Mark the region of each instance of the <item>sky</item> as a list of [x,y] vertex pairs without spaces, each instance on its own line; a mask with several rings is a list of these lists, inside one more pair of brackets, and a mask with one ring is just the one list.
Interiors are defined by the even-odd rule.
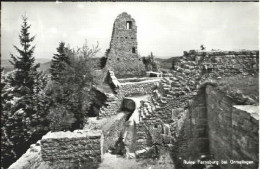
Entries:
[[20,32],[22,21],[21,16],[26,15],[31,26],[30,31],[31,35],[37,35],[33,43],[36,45],[34,56],[37,58],[44,58],[51,59],[56,50],[61,40],[68,44],[73,48],[82,46],[86,39],[90,46],[94,45],[98,42],[101,49],[97,56],[103,56],[105,52],[109,47],[112,31],[114,21],[119,14],[123,12],[127,12],[135,19],[137,26],[137,31],[138,51],[141,56],[148,56],[152,51],[155,56],[163,58],[168,58],[174,56],[182,56],[184,51],[195,49],[199,49],[202,43],[208,50],[215,49],[227,50],[246,49],[254,50],[259,48],[258,34],[259,30],[259,7],[257,2],[61,2],[2,2],[1,21],[1,55],[2,59],[10,59],[10,53],[17,54],[12,45],[19,45],[19,40],[18,36]]

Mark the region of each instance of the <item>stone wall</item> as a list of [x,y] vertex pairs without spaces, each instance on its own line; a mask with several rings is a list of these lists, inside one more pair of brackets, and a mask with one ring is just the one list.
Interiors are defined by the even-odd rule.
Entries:
[[41,153],[43,161],[58,162],[71,162],[69,163],[85,162],[93,164],[97,164],[101,161],[101,157],[103,153],[103,137],[101,131],[89,131],[80,130],[72,132],[50,132],[44,136],[41,141]]
[[[217,77],[230,76],[238,74],[249,75],[254,75],[258,73],[259,61],[259,51],[240,50],[238,51],[199,51],[191,50],[188,52],[184,51],[184,59],[191,61],[194,61],[200,70],[202,70],[202,73],[209,73],[213,76]],[[183,63],[180,63],[176,65],[179,65]]]
[[152,80],[147,80],[139,82],[130,82],[120,83],[118,84],[117,93],[113,94],[107,94],[108,98],[107,101],[103,107],[101,107],[99,114],[99,118],[108,117],[109,117],[116,114],[121,110],[122,106],[123,99],[127,96],[136,95],[136,94],[140,95],[151,94],[158,84],[158,82],[162,79],[158,78],[156,78]]
[[[237,160],[254,161],[254,164],[246,165],[234,165],[222,166],[222,168],[237,169],[243,168],[244,169],[250,169],[258,167],[258,148],[259,139],[258,132],[259,128],[258,123],[258,106],[242,105],[244,106],[233,106],[237,104],[236,100],[233,99],[225,95],[211,86],[207,86],[206,90],[207,96],[207,109],[208,113],[209,135],[209,139],[210,143],[209,146],[210,152],[214,155],[214,159],[219,160]],[[250,108],[254,110],[253,112],[250,112]]]
[[207,155],[209,154],[209,150],[208,145],[209,147],[208,130],[207,108],[206,101],[205,92],[202,88],[201,90],[199,90],[198,94],[193,100],[190,104],[184,122],[183,128],[176,129],[176,130],[180,130],[180,133],[175,145],[176,147],[175,153],[173,154],[178,156],[177,158],[181,157],[182,159],[189,160],[197,160],[202,155]]
[[[179,75],[175,77],[164,77],[153,91],[150,100],[146,102],[144,102],[140,108],[140,114],[141,122],[135,126],[137,126],[137,153],[145,149],[148,147],[159,146],[161,150],[165,148],[170,150],[171,145],[175,145],[178,137],[179,138],[181,130],[185,124],[185,119],[189,112],[188,106],[190,101],[197,92],[192,92],[188,93],[190,89],[189,88],[187,92],[187,86],[181,83],[185,83],[186,81],[185,77]],[[191,87],[197,84],[193,83],[186,83]],[[201,125],[198,125],[198,130],[200,130]],[[201,99],[205,99],[203,94]],[[190,136],[189,132],[186,138]],[[177,147],[176,149],[173,151],[177,151]]]
[[122,111],[117,114],[112,116],[111,115],[110,118],[108,118],[97,119],[97,117],[88,118],[88,120],[85,125],[84,128],[86,130],[102,130],[104,137],[103,152],[105,153],[109,151],[107,150],[111,150],[115,148],[115,144],[120,136],[123,128],[130,112]]
[[108,54],[105,69],[114,71],[115,75],[118,77],[126,77],[141,76],[145,74],[145,67],[143,63],[141,58],[138,56],[137,35],[137,28],[135,20],[128,14],[124,12],[117,16],[117,17],[114,23],[113,28],[112,36],[110,44],[110,48]]
[[9,167],[11,169],[69,169],[74,168],[83,169],[88,168],[97,169],[100,162],[101,162],[103,154],[103,135],[101,130],[96,130],[76,130],[73,132],[50,132],[43,136],[36,144],[32,144],[25,154],[21,156],[18,160]]
[[140,124],[137,124],[137,151],[141,151],[143,149],[154,146],[159,146],[161,150],[165,148],[162,147],[168,147],[175,143],[176,139],[179,135],[180,130],[183,126],[187,113],[187,104],[191,95],[184,96],[184,92],[181,96],[179,93],[171,91],[172,87],[175,87],[175,85],[172,78],[168,77],[169,78],[163,78],[160,82],[159,86],[154,90],[151,97],[149,101],[143,103],[140,109],[140,116],[141,120]]
[[[195,51],[187,54],[181,58],[181,63],[176,64],[175,68],[168,77],[164,77],[155,88],[150,88],[144,85],[141,88],[139,82],[133,83],[124,81],[117,92],[119,97],[128,95],[152,93],[150,100],[142,105],[140,109],[140,114],[141,122],[136,124],[137,138],[136,142],[137,152],[145,153],[143,150],[156,145],[167,147],[172,144],[174,147],[172,148],[173,156],[177,159],[180,157],[187,159],[199,159],[201,155],[210,155],[211,151],[210,147],[211,139],[209,135],[209,127],[210,121],[208,120],[207,99],[205,91],[205,86],[214,84],[215,86],[219,77],[232,76],[238,74],[244,76],[250,75],[254,76],[259,69],[254,66],[248,66],[256,64],[258,67],[258,51],[236,52],[232,51],[228,52],[208,52],[200,53]],[[238,104],[242,100],[251,100],[242,95],[238,97],[238,93],[232,91],[229,95],[229,99],[236,100]],[[242,101],[245,103],[252,103],[254,102]],[[224,120],[229,121],[228,117]],[[236,66],[231,67],[232,64]]]
[[[240,149],[237,147],[244,147],[236,155],[240,154],[240,158],[234,158],[234,160],[241,159],[247,155],[253,156],[249,158],[243,158],[254,160],[258,158],[257,151],[250,153],[254,147],[256,151],[258,136],[256,131],[258,131],[258,121],[251,118],[250,121],[240,121],[239,124],[244,124],[240,129],[232,130],[238,134],[236,136],[232,136],[233,140],[230,137],[231,133],[228,124],[231,124],[231,119],[230,114],[224,115],[223,117],[217,116],[222,110],[229,112],[234,109],[231,105],[245,103],[243,104],[254,103],[245,101],[247,97],[235,93],[224,91],[221,87],[217,86],[217,82],[209,80],[204,82],[198,81],[195,83],[189,83],[186,78],[187,76],[177,76],[173,77],[164,77],[160,82],[159,86],[153,92],[150,101],[144,102],[140,109],[141,122],[137,126],[137,153],[141,152],[144,153],[142,150],[146,149],[155,145],[166,147],[170,144],[174,146],[167,149],[172,151],[172,156],[175,160],[176,165],[179,161],[179,158],[187,160],[198,160],[202,155],[206,155],[209,158],[215,159],[210,155],[215,154],[219,156],[216,160],[224,159],[231,160],[233,156],[229,156],[235,151],[224,145],[232,142],[232,146],[236,144],[236,150]],[[221,126],[215,127],[223,136],[217,135],[212,130],[212,126],[214,126],[217,118],[221,118],[219,121]],[[243,146],[242,142],[246,139],[242,136],[244,131],[250,133],[250,137],[246,137],[247,146]],[[218,96],[208,96],[208,92],[211,91],[214,93],[214,89],[220,93]],[[233,118],[241,119],[246,115],[239,113],[236,118],[233,114]],[[166,134],[167,126],[169,126],[170,134]],[[210,102],[210,98],[216,99]],[[217,140],[212,139],[213,135]],[[220,142],[223,137],[224,142]],[[190,165],[186,165],[185,167],[190,167]],[[207,108],[212,105],[211,109]],[[181,84],[186,81],[188,83]],[[217,146],[213,146],[215,142]],[[219,148],[223,143],[223,147]],[[233,119],[234,124],[236,120]],[[213,89],[207,89],[211,87]],[[254,128],[254,134],[252,129]],[[218,129],[220,129],[226,130],[224,131]]]
[[170,129],[170,125],[163,122],[160,117],[155,111],[158,107],[157,106],[153,104],[151,100],[147,100],[149,101],[142,101],[139,109],[140,121],[140,122],[136,124],[136,150],[135,148],[136,157],[141,158],[151,158],[158,157],[162,155],[166,152],[165,150],[169,148],[173,142],[172,139]]
[[11,165],[8,169],[37,169],[43,162],[41,156],[41,151],[40,142],[39,140],[36,144],[32,144],[28,150],[27,149],[26,153],[21,156],[16,162]]
[[125,96],[134,95],[140,95],[151,94],[158,84],[158,82],[162,79],[158,78],[156,78],[152,80],[148,80],[139,82],[131,82],[121,83],[118,94],[121,95]]

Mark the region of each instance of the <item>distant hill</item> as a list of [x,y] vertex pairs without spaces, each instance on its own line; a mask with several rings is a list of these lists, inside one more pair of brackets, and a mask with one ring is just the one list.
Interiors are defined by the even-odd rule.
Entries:
[[[174,56],[176,57],[171,57],[166,59],[160,58],[155,58],[155,60],[159,62],[161,68],[164,69],[171,69],[172,67],[172,62],[179,59],[182,56]],[[38,69],[44,72],[49,73],[49,69],[51,64],[51,59],[41,58],[36,58],[36,63],[40,63],[40,68]],[[8,59],[1,59],[1,68],[4,67],[5,72],[9,72],[9,71],[13,70],[13,66],[11,64]],[[100,67],[100,62],[99,64],[100,58],[93,58],[94,63],[92,63],[96,65],[96,68]]]
[[172,62],[175,61],[176,61],[182,57],[180,56],[173,56],[175,57],[171,57],[166,59],[158,58],[156,58],[154,59],[160,63],[160,67],[164,69],[172,69]]
[[49,73],[49,69],[51,64],[51,61],[44,63],[40,63],[40,67],[39,70],[45,72],[45,73]]
[[[51,64],[51,59],[39,58],[37,59],[36,57],[36,63],[40,63],[40,68],[38,70],[42,71],[46,73],[49,73],[49,69]],[[13,70],[13,66],[9,61],[8,59],[2,59],[1,62],[1,68],[4,68],[4,71],[7,72],[11,71]],[[100,58],[93,58],[93,60],[92,64],[96,65],[95,66],[95,69],[100,69]]]
[[[50,67],[51,59],[41,58],[36,58],[36,62],[35,60],[36,63],[40,63],[40,68],[38,69],[44,72],[48,72]],[[13,66],[9,61],[9,59],[1,59],[1,68],[4,68],[4,71],[7,72],[11,71],[13,70]]]

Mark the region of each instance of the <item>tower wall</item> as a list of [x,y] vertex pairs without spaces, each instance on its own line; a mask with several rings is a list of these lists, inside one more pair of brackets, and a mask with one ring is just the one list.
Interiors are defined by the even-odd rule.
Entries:
[[137,27],[134,19],[128,14],[124,12],[117,17],[114,23],[111,41],[106,65],[106,69],[111,70],[113,70],[116,76],[119,77],[126,77],[141,76],[145,74],[145,67],[143,63],[141,58],[138,56],[137,33]]

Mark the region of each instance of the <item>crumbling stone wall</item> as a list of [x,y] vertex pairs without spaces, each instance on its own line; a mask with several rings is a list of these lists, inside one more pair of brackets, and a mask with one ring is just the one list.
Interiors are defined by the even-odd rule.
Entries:
[[160,80],[159,78],[155,78],[157,79],[143,81],[139,82],[134,82],[118,83],[117,93],[113,94],[107,94],[108,99],[107,100],[105,104],[107,105],[102,107],[101,108],[99,114],[99,118],[108,117],[109,117],[116,114],[120,111],[124,97],[137,94],[142,95],[147,94],[151,94],[158,84],[158,83]]
[[123,96],[136,95],[134,94],[140,95],[151,94],[158,84],[158,83],[160,80],[159,78],[155,78],[157,79],[150,80],[139,82],[137,82],[121,83],[118,94]]
[[185,118],[183,128],[179,128],[180,132],[179,137],[178,136],[176,140],[177,140],[175,145],[176,147],[174,154],[176,158],[180,158],[188,160],[188,159],[193,160],[197,160],[200,156],[201,155],[207,155],[209,154],[209,150],[208,145],[209,147],[208,130],[207,108],[206,102],[205,91],[200,89],[197,95],[190,104]]
[[[258,65],[258,51],[249,51],[245,54],[248,58],[243,61],[243,64],[236,62],[242,65],[243,69],[239,72],[232,71],[228,65],[232,64],[227,60],[233,58],[228,56],[226,60],[222,59],[218,64],[225,68],[225,69],[213,71],[205,71],[206,65],[206,61],[197,59],[189,58],[190,56],[182,57],[180,62],[175,66],[175,70],[161,80],[159,86],[153,91],[153,95],[151,98],[151,102],[147,103],[153,108],[150,112],[147,108],[147,111],[141,110],[141,114],[150,114],[144,118],[143,123],[137,125],[138,129],[137,134],[140,139],[137,143],[141,149],[142,148],[150,145],[146,143],[149,138],[151,143],[156,142],[166,146],[170,142],[174,147],[172,148],[173,156],[177,162],[179,157],[186,159],[199,159],[201,155],[210,155],[210,150],[209,146],[210,142],[208,134],[209,133],[208,120],[208,114],[205,90],[205,86],[209,84],[216,85],[209,79],[212,79],[223,76],[232,76],[236,74],[249,75],[255,76],[258,70],[255,66],[246,68],[244,67],[252,62]],[[162,131],[151,127],[169,124],[171,136],[169,142],[162,139]],[[254,103],[250,98],[243,96],[237,96],[240,94],[229,92],[229,97],[243,103]],[[213,56],[227,57],[222,53],[214,53]],[[240,52],[231,51],[226,53],[237,54]],[[241,58],[245,56],[237,56]],[[223,70],[224,73],[219,73]]]
[[[239,74],[248,75],[253,75],[258,74],[259,66],[259,51],[242,50],[238,51],[199,51],[191,50],[188,52],[184,51],[184,55],[182,59],[190,61],[194,61],[199,68],[202,72],[203,73],[207,73],[211,75],[211,76],[218,77],[231,76]],[[176,65],[180,66],[182,63],[180,62]]]
[[[210,151],[214,156],[215,159],[220,160],[238,160],[252,161],[255,163],[248,165],[233,165],[235,164],[230,165],[229,161],[228,162],[229,165],[223,165],[222,168],[237,169],[241,168],[246,169],[258,168],[258,161],[259,157],[258,153],[259,145],[259,137],[258,132],[259,128],[258,123],[258,108],[253,112],[250,113],[250,109],[254,109],[259,106],[233,106],[237,104],[237,101],[227,96],[215,88],[211,86],[207,86],[206,90],[207,100],[208,121],[209,125],[209,139],[210,143],[209,145]],[[246,110],[241,110],[240,107],[245,107]]]
[[[258,106],[248,105],[257,108],[256,114],[240,110],[234,105],[242,103],[248,103],[253,104],[253,102],[244,101],[243,97],[238,97],[234,94],[228,93],[224,91],[214,82],[200,84],[200,87],[196,95],[189,104],[189,110],[184,120],[184,124],[182,128],[180,128],[180,133],[176,140],[178,140],[174,143],[173,154],[176,163],[181,165],[175,167],[181,167],[188,168],[192,165],[183,165],[183,160],[196,160],[200,159],[201,155],[205,155],[213,160],[228,160],[228,165],[221,165],[222,169],[231,168],[229,169],[242,168],[257,168],[258,164],[258,139],[259,141],[258,132],[259,127],[258,124]],[[230,160],[237,160],[254,161],[254,164],[248,165],[230,165]]]
[[[174,153],[173,154],[177,159],[180,155],[184,158],[194,159],[199,158],[200,155],[210,153],[209,145],[208,126],[207,119],[208,114],[205,90],[200,88],[202,86],[206,87],[207,83],[203,84],[205,80],[223,76],[230,76],[235,75],[235,71],[230,71],[231,69],[226,62],[230,64],[233,62],[234,57],[227,56],[228,59],[222,59],[218,64],[226,68],[215,71],[205,71],[207,57],[200,59],[193,59],[193,57],[187,56],[182,58],[181,63],[176,65],[175,68],[168,77],[164,77],[153,91],[153,94],[150,100],[140,108],[141,122],[136,125],[137,129],[137,151],[142,150],[146,147],[150,147],[155,144],[165,146],[171,144],[175,146],[173,149]],[[249,58],[244,60],[242,65],[247,65],[253,61],[258,65],[258,51],[249,51],[244,55]],[[255,73],[258,69],[252,66],[249,70],[243,66],[242,72],[236,72],[243,75],[255,75]],[[220,52],[213,54],[208,54],[211,56],[227,57]],[[139,92],[131,91],[131,88],[127,88],[127,94],[136,93],[146,93],[144,92]],[[170,135],[164,134],[166,127],[164,127],[169,125]],[[239,52],[230,51],[225,53],[237,54],[240,58]],[[251,100],[243,97],[239,99],[235,97],[232,99],[243,100]],[[211,58],[210,63],[216,63]],[[219,73],[223,70],[223,74]],[[227,60],[231,58],[230,62]]]
[[124,12],[117,16],[117,17],[114,23],[113,28],[112,36],[110,44],[110,48],[108,51],[106,64],[105,69],[114,71],[116,77],[124,77],[143,76],[145,73],[145,67],[143,63],[141,58],[138,56],[137,35],[137,28],[135,20],[128,14]]
[[170,127],[169,125],[164,123],[155,111],[158,107],[153,104],[151,100],[147,100],[149,101],[142,101],[141,104],[140,109],[139,107],[140,122],[136,124],[136,146],[135,153],[137,158],[153,158],[158,157],[162,155],[166,152],[165,150],[171,146],[172,142],[171,138]]
[[21,156],[18,160],[9,167],[11,169],[69,169],[73,168],[82,169],[89,168],[93,169],[97,169],[102,157],[103,153],[103,135],[101,130],[76,130],[73,132],[50,132],[43,136],[36,144],[32,144],[25,154]]
[[[173,154],[176,158],[181,157],[188,159],[197,159],[198,156],[202,154],[208,154],[208,143],[207,117],[205,92],[202,90],[198,90],[190,95],[179,95],[179,92],[170,92],[171,88],[179,83],[172,83],[171,78],[164,78],[161,82],[160,86],[161,88],[159,93],[158,89],[154,91],[150,101],[144,103],[140,110],[140,115],[142,120],[140,124],[137,124],[137,138],[140,138],[137,141],[137,151],[146,147],[150,147],[154,145],[159,145],[163,150],[163,147],[168,147],[168,150],[172,149]],[[195,99],[192,94],[196,95]],[[170,147],[174,145],[173,149]]]
[[174,87],[177,83],[173,84],[173,78],[169,77],[168,78],[164,78],[160,81],[160,85],[154,90],[152,96],[149,101],[143,103],[143,104],[140,108],[140,113],[141,123],[136,125],[138,129],[137,132],[137,151],[140,151],[141,149],[145,149],[145,147],[149,147],[157,145],[161,149],[165,149],[162,147],[168,147],[175,142],[179,134],[179,132],[182,127],[184,123],[185,116],[187,115],[187,104],[191,95],[184,96],[184,92],[180,97],[179,93],[171,92],[172,87]]
[[[257,168],[258,160],[258,115],[254,114],[254,118],[247,112],[242,111],[232,107],[234,104],[245,103],[254,103],[252,102],[242,101],[244,96],[238,98],[235,94],[227,93],[217,86],[213,87],[218,84],[211,82],[206,82],[198,86],[198,90],[195,90],[193,97],[186,95],[185,101],[183,103],[183,96],[174,97],[172,94],[173,98],[167,97],[156,90],[151,98],[151,102],[146,102],[140,109],[140,115],[142,119],[142,123],[138,124],[137,137],[141,139],[137,140],[138,149],[144,149],[144,147],[150,147],[155,143],[166,147],[169,143],[173,145],[172,154],[176,161],[176,163],[180,162],[183,168],[183,159],[188,160],[198,160],[202,154],[217,160],[250,160],[254,161],[254,165],[249,165],[243,168]],[[161,82],[161,90],[168,91],[169,87],[165,84],[173,84],[168,80],[172,78],[165,78]],[[171,134],[169,138],[164,137],[163,125],[170,125]],[[239,168],[239,165],[231,165],[227,168]],[[179,98],[181,102],[177,102]],[[221,167],[225,168],[228,166],[223,166]],[[189,168],[189,165],[184,166]],[[182,160],[178,161],[180,157]]]
[[40,141],[36,141],[38,142],[36,144],[32,144],[28,150],[14,163],[7,169],[34,169],[41,168],[38,166],[42,166],[43,161],[41,157],[41,151],[40,153],[41,148],[40,145]]
[[101,131],[89,131],[79,130],[72,132],[50,132],[44,136],[41,141],[41,151],[42,159],[45,161],[67,163],[71,163],[86,162],[95,165],[101,162],[101,157],[103,153],[103,137]]

